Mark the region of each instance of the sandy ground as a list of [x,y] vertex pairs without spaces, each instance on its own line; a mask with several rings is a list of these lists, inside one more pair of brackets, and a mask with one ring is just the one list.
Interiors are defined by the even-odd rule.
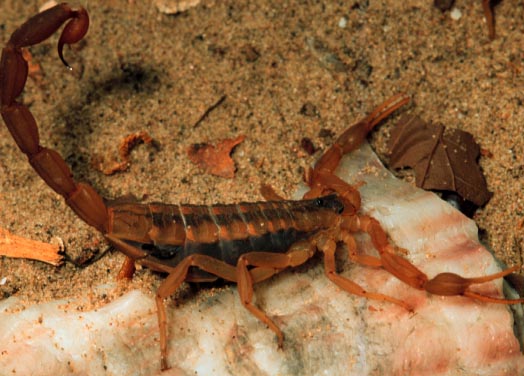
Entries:
[[[491,155],[480,160],[494,198],[475,215],[484,240],[500,259],[509,264],[522,263],[524,203],[522,197],[524,181],[524,141],[519,124],[524,117],[523,34],[524,2],[504,1],[496,7],[497,39],[489,41],[480,1],[456,1],[461,17],[456,21],[433,6],[431,1],[330,1],[323,2],[277,1],[202,1],[201,5],[175,17],[162,14],[148,1],[105,0],[85,2],[92,23],[85,41],[64,51],[75,73],[69,74],[60,63],[55,53],[57,36],[31,49],[34,59],[40,63],[45,74],[42,82],[28,81],[24,98],[39,123],[42,144],[57,149],[72,167],[77,180],[90,182],[104,197],[115,198],[129,193],[150,201],[193,203],[235,202],[261,199],[258,186],[267,182],[288,197],[294,192],[306,167],[333,141],[333,137],[391,95],[401,91],[413,96],[413,103],[401,112],[418,114],[426,119],[469,131]],[[64,242],[67,256],[74,260],[88,259],[108,249],[100,235],[76,218],[63,201],[36,176],[4,127],[0,127],[0,226],[20,236],[47,242]],[[69,296],[99,283],[113,281],[124,256],[112,250],[97,261],[81,268],[69,262],[58,268],[31,261],[0,258],[0,298],[15,294],[32,302]],[[243,135],[247,138],[232,154],[238,169],[234,179],[217,178],[201,171],[188,160],[186,151],[190,144]],[[117,145],[125,135],[142,130],[148,131],[160,147],[140,146],[133,152],[130,171],[107,177],[93,167],[96,161],[117,159]],[[17,26],[38,11],[41,1],[0,0],[0,40],[2,45]],[[161,277],[142,269],[131,283],[122,283],[117,294],[137,286],[153,294]],[[373,134],[373,143],[380,153],[395,121],[394,117]],[[307,136],[320,151],[311,157],[299,146],[302,138]],[[199,117],[225,94],[226,99],[195,127]],[[94,295],[88,305],[110,298]]]

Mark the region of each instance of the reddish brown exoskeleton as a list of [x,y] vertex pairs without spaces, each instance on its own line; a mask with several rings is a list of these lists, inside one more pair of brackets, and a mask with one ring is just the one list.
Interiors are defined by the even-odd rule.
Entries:
[[[52,189],[64,197],[67,203],[83,221],[99,230],[112,245],[127,256],[126,265],[138,263],[168,275],[158,290],[156,300],[160,333],[161,367],[167,369],[167,327],[164,300],[175,292],[184,281],[193,282],[213,281],[219,278],[236,283],[242,304],[277,335],[279,347],[284,343],[283,333],[270,317],[252,302],[254,284],[267,279],[287,268],[302,264],[318,251],[323,254],[326,276],[346,292],[371,299],[390,302],[411,310],[405,302],[379,293],[367,291],[357,284],[338,274],[335,265],[335,254],[338,243],[346,246],[351,260],[369,266],[383,268],[410,286],[436,295],[461,295],[484,301],[507,304],[518,303],[524,300],[509,300],[480,295],[470,291],[469,286],[502,277],[518,268],[514,267],[496,274],[478,278],[466,278],[450,273],[442,273],[431,279],[402,256],[398,248],[389,243],[387,235],[377,220],[360,212],[360,196],[358,190],[337,177],[334,172],[342,157],[359,146],[373,127],[410,99],[404,95],[397,95],[378,107],[367,117],[346,130],[324,154],[305,179],[310,188],[301,201],[287,201],[267,187],[262,190],[267,202],[204,206],[156,204],[106,203],[90,185],[74,181],[69,167],[57,152],[40,145],[36,122],[26,105],[15,101],[24,88],[28,73],[28,66],[22,55],[22,48],[39,43],[47,38],[68,20],[58,43],[58,53],[63,62],[62,50],[64,45],[75,43],[82,39],[88,30],[89,18],[85,8],[74,10],[67,4],[60,4],[31,18],[13,33],[2,52],[0,67],[0,101],[2,118],[20,149],[27,157],[33,168]],[[359,255],[352,233],[367,232],[380,256]]]

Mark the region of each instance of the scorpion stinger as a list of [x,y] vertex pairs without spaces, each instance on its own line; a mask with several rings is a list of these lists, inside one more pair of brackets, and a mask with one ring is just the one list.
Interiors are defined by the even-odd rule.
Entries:
[[[482,301],[506,304],[521,303],[524,299],[510,300],[481,295],[469,290],[470,286],[499,278],[513,271],[516,267],[486,277],[466,278],[450,273],[442,273],[431,279],[400,254],[399,249],[389,242],[387,234],[377,220],[361,212],[358,187],[350,185],[339,178],[334,173],[343,155],[356,149],[363,141],[370,130],[391,113],[409,101],[406,95],[400,94],[381,105],[367,117],[346,130],[324,154],[308,176],[309,191],[301,201],[285,200],[268,187],[262,192],[273,201],[233,204],[197,205],[141,204],[115,201],[107,204],[91,185],[75,182],[68,166],[58,152],[41,146],[36,121],[26,105],[15,101],[23,90],[28,74],[28,65],[22,54],[22,48],[42,42],[67,22],[58,43],[59,56],[67,66],[62,54],[63,45],[77,42],[85,36],[89,23],[87,11],[81,7],[76,10],[63,3],[32,17],[13,33],[3,49],[0,64],[0,112],[8,129],[19,148],[27,157],[32,167],[53,190],[64,197],[67,204],[82,220],[102,233],[107,240],[127,257],[122,275],[127,275],[134,261],[168,275],[157,291],[156,301],[160,335],[161,369],[168,368],[168,342],[167,321],[164,300],[175,292],[183,282],[210,282],[218,278],[237,283],[241,301],[245,308],[274,332],[281,348],[284,342],[284,335],[274,321],[259,307],[253,303],[253,285],[287,268],[302,264],[318,251],[323,252],[326,276],[345,291],[374,300],[389,302],[410,310],[406,303],[393,297],[365,290],[354,282],[338,274],[335,265],[335,254],[338,242],[345,244],[351,260],[372,267],[381,267],[412,287],[439,295],[461,295]],[[379,253],[379,257],[358,254],[353,234],[366,231]]]

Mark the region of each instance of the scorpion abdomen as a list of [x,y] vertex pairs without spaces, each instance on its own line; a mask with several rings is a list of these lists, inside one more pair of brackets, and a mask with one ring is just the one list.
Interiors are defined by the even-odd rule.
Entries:
[[160,260],[166,265],[175,266],[186,257],[196,253],[211,256],[231,265],[236,265],[238,258],[243,254],[251,252],[269,252],[282,253],[287,251],[293,243],[309,237],[321,230],[332,227],[344,206],[336,194],[310,200],[290,201],[286,200],[250,203],[203,205],[118,204],[110,208],[112,234],[128,244],[144,251],[148,255]]

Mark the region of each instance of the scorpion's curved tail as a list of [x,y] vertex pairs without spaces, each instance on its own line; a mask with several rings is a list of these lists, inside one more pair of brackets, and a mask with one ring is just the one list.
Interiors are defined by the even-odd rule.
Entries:
[[72,44],[81,40],[85,35],[89,26],[89,18],[86,10],[82,8],[75,10],[65,3],[53,7],[32,17],[14,32],[2,52],[0,66],[0,111],[6,125],[21,151],[26,154],[32,167],[51,188],[64,197],[67,203],[82,220],[105,234],[108,230],[108,211],[101,196],[89,185],[75,182],[72,177],[72,173],[61,156],[56,151],[40,146],[37,124],[29,109],[23,104],[15,101],[23,90],[28,74],[28,65],[22,54],[22,48],[37,44],[48,38],[63,24],[69,20],[61,34],[58,44],[58,54],[64,64],[71,69],[63,57],[62,51],[64,44]]

